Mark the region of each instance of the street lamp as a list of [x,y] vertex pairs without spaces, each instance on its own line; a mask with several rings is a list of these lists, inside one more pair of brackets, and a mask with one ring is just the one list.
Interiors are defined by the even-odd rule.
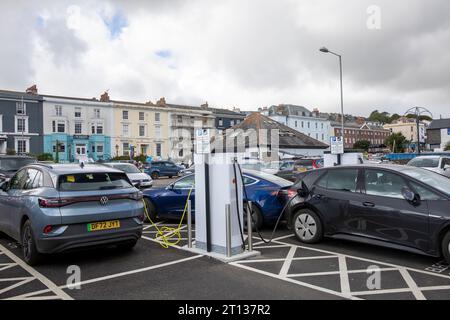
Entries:
[[427,109],[422,107],[413,107],[405,112],[405,116],[407,116],[409,114],[415,115],[416,120],[417,140],[417,154],[421,155],[420,154],[421,152],[420,149],[420,116],[424,114],[429,114],[433,119],[433,116],[431,112]]
[[344,142],[344,110],[343,93],[343,89],[342,62],[342,57],[341,55],[331,51],[325,47],[323,47],[318,50],[323,53],[330,53],[338,57],[339,58],[340,74],[340,83],[341,103],[341,133],[343,144]]

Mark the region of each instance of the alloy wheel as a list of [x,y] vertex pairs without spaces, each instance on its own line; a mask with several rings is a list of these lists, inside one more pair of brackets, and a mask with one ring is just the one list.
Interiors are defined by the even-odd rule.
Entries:
[[295,223],[295,232],[296,232],[300,239],[305,240],[307,241],[313,239],[317,232],[317,225],[315,220],[311,215],[307,214],[300,214],[296,220]]
[[31,251],[32,241],[31,231],[29,227],[28,227],[24,230],[23,239],[23,243],[22,241],[23,249],[23,253],[26,258],[28,258],[30,254]]

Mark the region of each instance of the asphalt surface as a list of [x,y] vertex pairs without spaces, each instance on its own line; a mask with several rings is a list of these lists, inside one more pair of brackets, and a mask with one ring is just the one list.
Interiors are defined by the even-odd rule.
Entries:
[[[450,267],[438,259],[385,248],[339,240],[325,239],[322,243],[314,245],[302,245],[282,224],[275,234],[275,240],[268,244],[263,242],[254,234],[254,248],[262,254],[256,257],[227,264],[186,250],[187,240],[186,225],[182,226],[180,242],[176,246],[164,248],[159,241],[156,226],[146,225],[143,236],[132,251],[120,251],[113,247],[48,256],[44,263],[33,268],[28,266],[22,261],[21,248],[16,242],[0,233],[0,299],[166,299],[216,299],[229,300],[252,299],[264,300],[345,299],[435,299],[450,300]],[[165,186],[175,179],[157,179],[154,187]],[[158,226],[175,226],[177,221],[159,221]],[[268,228],[262,231],[263,237],[269,238],[272,231]]]

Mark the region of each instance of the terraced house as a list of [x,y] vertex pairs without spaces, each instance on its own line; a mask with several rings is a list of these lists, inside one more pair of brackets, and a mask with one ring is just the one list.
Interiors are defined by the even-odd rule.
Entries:
[[42,153],[43,145],[43,129],[42,96],[38,95],[37,86],[32,86],[23,92],[0,90],[0,154],[12,153],[21,154],[27,154],[31,153],[36,155]]
[[132,152],[136,155],[141,155],[164,158],[168,158],[169,154],[169,128],[168,124],[169,114],[168,108],[159,105],[155,105],[150,102],[146,103],[142,103],[118,101],[113,101],[114,109],[114,126],[115,130],[112,143],[114,156],[129,156]]
[[89,99],[59,96],[44,95],[43,111],[44,119],[44,152],[52,154],[54,159],[58,156],[59,162],[72,162],[79,159],[88,158],[95,160],[111,158],[111,138],[113,131],[113,104],[109,102],[109,98],[104,93],[99,100],[95,98]]

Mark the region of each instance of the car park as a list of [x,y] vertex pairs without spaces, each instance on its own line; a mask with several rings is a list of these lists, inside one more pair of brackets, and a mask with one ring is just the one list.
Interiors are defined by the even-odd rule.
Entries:
[[19,242],[22,246],[24,259],[30,265],[40,262],[44,254],[56,253],[85,247],[115,244],[123,248],[132,248],[141,237],[144,214],[142,199],[142,193],[133,186],[126,175],[121,171],[101,165],[61,165],[31,164],[19,170],[10,181],[2,183],[0,191],[0,230]]
[[29,164],[34,163],[37,161],[35,158],[26,156],[0,155],[0,181],[10,179],[20,168]]
[[289,159],[278,162],[279,169],[271,172],[270,173],[274,174],[280,177],[293,182],[297,181],[297,176],[301,173],[307,171],[317,169],[323,167],[323,160],[320,158],[300,158],[298,159]]
[[450,180],[440,175],[421,168],[395,165],[360,165],[336,167],[316,170],[302,174],[294,186],[284,192],[286,198],[291,199],[288,209],[288,222],[299,241],[306,243],[318,243],[324,236],[384,246],[437,257],[442,256],[450,263]]
[[450,156],[438,156],[428,155],[426,156],[419,156],[411,160],[407,164],[408,166],[419,167],[450,177]]
[[[253,205],[252,219],[255,225],[260,228],[265,224],[273,224],[278,218],[284,206],[284,200],[278,196],[281,189],[289,187],[292,183],[276,176],[252,170],[243,170],[244,182],[247,197],[246,201],[252,201]],[[195,174],[190,174],[179,179],[165,188],[148,190],[143,192],[150,218],[154,221],[158,218],[180,219],[182,215],[190,190],[193,189],[190,198],[192,202],[192,208],[195,208],[195,190],[194,186]]]
[[155,161],[150,164],[150,166],[144,169],[144,172],[148,174],[151,178],[155,180],[161,177],[167,177],[171,178],[175,176],[178,176],[185,168],[177,165],[171,161]]
[[125,172],[128,177],[134,186],[140,188],[148,188],[152,187],[153,182],[151,177],[147,174],[139,170],[135,165],[128,163],[117,163],[113,162],[111,163],[102,163],[105,165],[112,168]]

